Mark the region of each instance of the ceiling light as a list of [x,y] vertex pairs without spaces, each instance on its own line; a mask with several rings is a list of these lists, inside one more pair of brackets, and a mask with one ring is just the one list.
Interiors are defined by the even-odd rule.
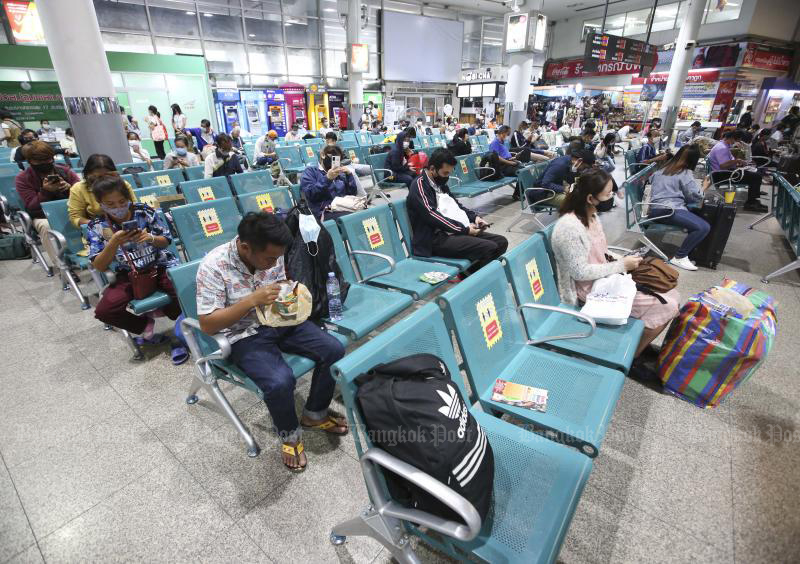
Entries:
[[329,12],[336,12],[337,10],[333,8],[324,8],[324,10],[322,11]]
[[247,36],[252,38],[257,36],[254,34],[247,34],[249,35]]
[[188,15],[193,15],[191,16],[195,15],[195,12],[190,11],[186,11],[185,14]]
[[207,13],[203,13],[204,17],[213,17],[213,14]]

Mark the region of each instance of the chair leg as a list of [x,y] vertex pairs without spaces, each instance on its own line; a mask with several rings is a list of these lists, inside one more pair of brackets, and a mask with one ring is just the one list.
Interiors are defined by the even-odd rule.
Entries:
[[639,237],[640,242],[641,242],[649,248],[665,261],[668,261],[669,259],[658,247],[643,234],[640,234]]
[[772,217],[774,217],[774,211],[770,211],[770,212],[766,214],[749,225],[748,224],[748,229],[752,230],[755,226]]
[[136,344],[135,339],[127,330],[121,329],[121,332],[127,344],[131,350],[132,354],[132,359],[138,361],[143,359],[144,357],[140,347]]
[[202,386],[202,382],[199,378],[195,377],[192,382],[192,384],[186,398],[186,403],[190,405],[197,403],[198,399],[197,393]]
[[768,284],[771,279],[782,275],[795,270],[800,269],[800,258],[788,264],[781,268],[765,276],[761,281]]
[[47,277],[54,277],[54,272],[53,267],[48,264],[38,246],[32,243],[28,243],[32,254],[32,262],[37,263],[43,268],[45,272]]
[[[90,309],[90,305],[88,300],[82,293],[72,272],[67,268],[61,270],[62,284],[63,282],[62,290],[66,291],[71,288],[81,303],[81,309],[84,310]],[[64,281],[64,277],[66,277],[66,282]]]
[[231,422],[247,445],[247,456],[254,457],[258,456],[260,449],[252,435],[235,412],[217,383],[217,381],[210,384],[203,384],[211,396]]
[[395,543],[390,525],[372,506],[368,506],[361,515],[338,524],[331,530],[330,540],[333,545],[338,546],[343,544],[348,536],[364,536],[369,537],[379,542],[390,551],[395,560],[402,564],[417,564],[421,562],[412,549],[407,535],[402,535]]

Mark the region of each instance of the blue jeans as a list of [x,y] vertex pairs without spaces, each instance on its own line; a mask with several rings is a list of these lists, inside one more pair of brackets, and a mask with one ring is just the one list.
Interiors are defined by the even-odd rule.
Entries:
[[[682,258],[688,256],[691,251],[703,241],[710,231],[710,224],[702,218],[687,209],[676,209],[673,215],[659,219],[657,222],[684,228],[688,230],[688,234],[681,245],[676,252],[675,258]],[[648,217],[657,217],[669,213],[668,209],[657,207],[653,207]]]
[[344,349],[340,342],[311,322],[306,321],[296,326],[275,328],[266,326],[259,326],[256,334],[237,341],[231,345],[231,360],[263,391],[267,407],[282,442],[294,442],[300,439],[301,433],[294,402],[295,377],[291,369],[282,357],[282,352],[297,354],[315,361],[316,365],[313,374],[309,393],[303,413],[311,419],[319,420],[325,417],[334,393],[335,383],[330,371],[331,365],[344,356]]

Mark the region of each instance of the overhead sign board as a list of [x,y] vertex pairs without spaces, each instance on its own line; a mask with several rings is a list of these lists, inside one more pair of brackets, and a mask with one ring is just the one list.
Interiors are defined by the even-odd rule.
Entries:
[[584,58],[584,71],[589,72],[597,72],[600,64],[607,63],[625,63],[642,67],[651,68],[655,66],[658,60],[655,46],[647,43],[609,34],[593,33],[587,36]]
[[505,17],[505,49],[506,53],[523,52],[543,52],[547,28],[547,16],[535,11],[523,13],[508,13]]

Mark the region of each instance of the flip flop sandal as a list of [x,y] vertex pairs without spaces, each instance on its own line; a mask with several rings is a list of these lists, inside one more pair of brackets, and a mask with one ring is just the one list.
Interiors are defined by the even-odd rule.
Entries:
[[173,365],[177,366],[181,365],[187,361],[190,355],[186,349],[182,346],[174,346],[171,351],[171,358]]
[[[303,428],[313,430],[321,430],[331,434],[342,436],[347,434],[349,432],[346,423],[342,423],[332,416],[328,416],[324,422],[316,425],[305,425],[301,424]],[[334,428],[341,427],[345,426],[345,431],[343,432],[332,430]]]
[[166,340],[166,336],[162,334],[155,334],[152,338],[148,339],[141,337],[135,337],[135,343],[140,346],[145,345],[157,345],[162,343]]
[[[302,442],[298,442],[295,446],[286,443],[282,443],[281,449],[283,453],[294,457],[294,461],[298,464],[300,463],[300,454],[304,452],[304,447]],[[283,463],[292,473],[299,473],[305,471],[307,465],[293,467]]]

